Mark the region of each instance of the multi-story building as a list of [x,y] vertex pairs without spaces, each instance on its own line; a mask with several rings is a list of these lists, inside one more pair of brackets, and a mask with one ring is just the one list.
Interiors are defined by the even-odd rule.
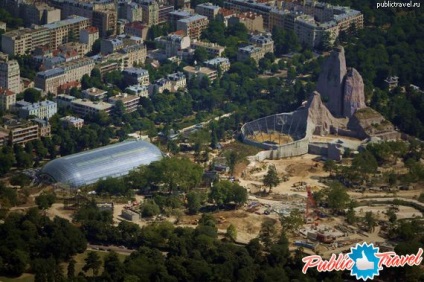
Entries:
[[128,37],[127,35],[123,34],[112,38],[104,39],[101,40],[101,53],[104,55],[111,54],[118,51],[123,49],[128,46],[138,45],[142,45],[143,41],[144,40],[140,37],[132,36]]
[[98,28],[97,28],[93,26],[89,26],[89,27],[80,30],[79,37],[79,42],[82,43],[86,44],[91,48],[96,40],[99,39],[99,33]]
[[265,54],[269,52],[273,53],[274,51],[274,43],[272,39],[272,35],[268,33],[269,34],[253,34],[249,39],[249,41],[250,43],[262,48]]
[[118,18],[121,19],[125,19],[129,21],[130,22],[138,21],[142,21],[143,19],[142,17],[143,13],[142,8],[138,3],[132,2],[120,2],[118,6]]
[[146,86],[150,84],[149,79],[149,73],[147,70],[140,68],[134,68],[130,67],[132,68],[125,68],[122,73],[124,81],[129,85],[134,85],[138,84]]
[[0,86],[0,111],[7,111],[12,107],[10,106],[16,103],[16,98],[17,94],[12,91],[8,90],[10,89],[2,88]]
[[269,18],[270,12],[273,8],[273,7],[264,3],[261,3],[249,0],[225,0],[224,3],[224,8],[236,11],[237,13],[248,12],[253,12],[262,16],[265,30],[269,30],[270,29],[269,24]]
[[207,28],[209,21],[207,17],[199,15],[194,15],[190,17],[182,19],[177,21],[177,27],[176,25],[177,30],[183,30],[187,36],[188,35],[191,39],[199,39],[203,30]]
[[264,57],[265,53],[263,49],[260,47],[253,45],[249,45],[247,46],[241,47],[238,49],[237,56],[237,61],[244,61],[250,59],[256,60],[254,61],[259,64],[259,60]]
[[123,94],[111,97],[107,100],[113,105],[115,105],[117,101],[121,101],[123,104],[126,113],[130,113],[136,111],[139,106],[140,97],[135,95],[129,95],[125,93]]
[[212,68],[217,70],[219,69],[222,73],[227,72],[230,68],[230,62],[228,58],[222,57],[218,57],[213,59],[205,61],[204,64],[207,67]]
[[75,99],[70,102],[71,106],[71,110],[75,113],[81,116],[85,116],[95,114],[101,112],[103,112],[109,115],[111,111],[113,106],[112,104],[100,101],[92,101],[85,99]]
[[0,21],[0,30],[4,30],[2,31],[5,32],[7,31],[7,24],[4,22]]
[[145,85],[141,85],[137,84],[138,85],[134,85],[128,86],[125,90],[125,91],[133,95],[135,95],[141,97],[148,97],[149,95],[149,87]]
[[237,14],[235,11],[223,8],[221,8],[218,13],[217,18],[216,16],[217,20],[218,20],[224,23],[225,26],[228,27],[228,23],[231,18],[236,16]]
[[9,143],[13,145],[16,144],[24,144],[30,141],[40,139],[40,137],[49,136],[51,131],[50,124],[44,120],[35,119],[31,121],[14,120],[10,120],[6,121],[3,128],[0,128],[0,136],[3,140],[3,143],[0,139],[0,145]]
[[147,25],[144,24],[140,21],[136,21],[138,22],[132,22],[125,24],[124,29],[124,33],[128,35],[139,37],[143,39],[144,41],[147,37],[148,29],[149,29]]
[[17,94],[19,93],[21,89],[20,78],[20,67],[17,61],[15,60],[9,60],[7,55],[6,54],[0,53],[0,87],[6,89],[7,89]]
[[84,123],[84,119],[72,116],[67,116],[60,118],[60,120],[65,127],[72,128],[80,129],[83,127]]
[[263,19],[262,15],[252,12],[242,12],[244,13],[240,13],[235,16],[231,17],[228,21],[229,26],[239,23],[243,24],[247,29],[248,31],[253,32],[257,31],[258,32],[263,32],[264,30]]
[[172,57],[177,55],[179,50],[185,49],[190,47],[190,39],[188,36],[184,35],[184,32],[180,31],[176,31],[178,32],[171,33],[166,36],[159,37],[155,39],[155,43],[156,41],[160,47],[164,49],[167,57]]
[[64,94],[60,94],[55,97],[56,104],[57,103],[58,108],[70,108],[71,106],[71,102],[77,98],[73,96]]
[[195,49],[200,47],[205,49],[211,56],[222,56],[223,52],[225,51],[225,47],[219,45],[215,43],[206,42],[193,40],[190,46],[191,48],[195,50]]
[[50,6],[45,3],[27,3],[23,2],[20,7],[20,12],[23,17],[22,17],[26,26],[37,25],[41,25],[48,24],[53,22],[60,21],[61,17],[61,10]]
[[184,71],[187,75],[189,80],[195,78],[200,79],[204,77],[206,77],[211,81],[215,80],[218,76],[218,71],[207,67],[193,66],[187,66],[183,68]]
[[153,82],[155,83],[149,85],[149,95],[153,95],[157,93],[162,93],[166,90],[168,90],[170,92],[171,92],[172,86],[171,81],[165,78],[162,78],[157,80]]
[[83,98],[90,99],[88,100],[95,101],[99,101],[104,99],[107,95],[107,91],[93,87],[83,90],[81,93]]
[[326,33],[329,35],[329,43],[332,44],[335,40],[339,34],[339,27],[335,21],[331,21],[319,24],[320,23],[316,23],[313,17],[308,15],[303,15],[296,18],[294,24],[294,31],[300,43],[313,47],[318,47],[322,42]]
[[53,102],[54,101],[45,100],[27,105],[20,108],[18,113],[19,117],[23,118],[27,118],[31,116],[33,116],[37,117],[41,119],[50,119],[53,115],[57,113],[57,103]]
[[80,30],[86,28],[89,24],[89,19],[77,16],[73,16],[65,20],[44,25],[34,29],[26,29],[7,32],[2,35],[2,50],[9,55],[23,55],[28,51],[32,51],[36,48],[34,47],[47,45],[54,50],[60,45],[68,42],[70,36],[74,35],[77,39]]
[[210,20],[214,20],[218,14],[220,7],[208,2],[209,3],[203,3],[196,6],[195,10],[197,14],[205,16]]
[[59,86],[64,84],[68,81],[66,81],[66,76],[64,70],[61,68],[54,68],[52,69],[40,72],[37,73],[35,79],[34,83],[36,87],[41,89],[46,93],[50,92],[51,93],[57,93],[58,89]]
[[98,28],[99,32],[100,37],[105,37],[112,36],[116,34],[117,22],[117,11],[114,9],[108,10],[110,9],[106,10],[93,11],[92,25]]
[[191,17],[193,14],[188,10],[175,10],[177,11],[170,12],[168,16],[168,21],[170,25],[171,29],[171,30],[175,31],[177,27],[177,21],[179,21],[179,20]]
[[156,1],[152,0],[141,0],[140,5],[142,9],[142,18],[143,22],[149,26],[156,25],[159,23],[159,5]]
[[170,92],[177,92],[178,90],[182,90],[186,88],[187,83],[186,80],[186,76],[181,72],[177,72],[172,74],[167,75],[166,79],[170,81],[171,83],[171,88]]
[[79,81],[84,74],[90,75],[95,65],[93,59],[85,57],[82,58],[62,63],[57,65],[57,67],[52,69],[37,73],[35,80],[35,87],[42,89],[45,93],[49,92],[53,94],[58,94],[58,88],[63,84],[75,81]]
[[161,4],[159,5],[158,14],[158,24],[166,23],[167,22],[169,18],[169,14],[174,11],[174,6],[172,5]]

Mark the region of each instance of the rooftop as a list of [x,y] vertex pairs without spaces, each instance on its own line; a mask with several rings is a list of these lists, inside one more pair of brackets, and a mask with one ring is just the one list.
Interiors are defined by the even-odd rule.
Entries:
[[209,19],[205,16],[199,15],[192,15],[194,16],[190,16],[190,17],[178,20],[178,22],[189,23],[202,20],[206,20]]
[[99,111],[103,110],[107,110],[111,108],[112,108],[113,105],[112,104],[100,101],[101,102],[93,102],[89,100],[85,99],[76,99],[72,101],[72,104],[76,104],[78,105],[87,107],[95,109]]
[[73,15],[67,19],[59,21],[44,25],[42,26],[49,29],[53,29],[58,28],[63,26],[75,24],[89,19],[84,17],[78,16]]

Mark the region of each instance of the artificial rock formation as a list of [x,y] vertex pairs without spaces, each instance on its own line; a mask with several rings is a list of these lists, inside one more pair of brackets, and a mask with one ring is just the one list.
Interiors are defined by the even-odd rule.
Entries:
[[353,116],[357,109],[366,108],[365,100],[364,89],[364,84],[361,76],[357,70],[353,68],[349,68],[346,77],[344,85],[343,106],[343,116],[349,118]]
[[314,125],[313,134],[324,135],[329,134],[332,127],[337,128],[346,127],[346,120],[334,118],[330,111],[327,108],[322,101],[319,93],[315,91],[311,96],[306,106],[308,113],[308,123],[312,123]]
[[347,72],[344,49],[343,47],[338,47],[334,49],[334,50],[323,64],[318,80],[317,86],[317,90],[327,101],[326,106],[334,116],[339,117],[343,117],[343,103],[342,99],[343,95],[343,82]]

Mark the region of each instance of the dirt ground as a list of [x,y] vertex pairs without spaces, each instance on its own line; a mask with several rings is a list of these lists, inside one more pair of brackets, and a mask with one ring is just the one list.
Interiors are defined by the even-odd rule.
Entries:
[[269,133],[262,132],[260,133],[255,135],[249,136],[250,139],[259,142],[271,142],[280,145],[286,144],[292,142],[293,142],[293,140],[291,136],[277,132],[273,132]]

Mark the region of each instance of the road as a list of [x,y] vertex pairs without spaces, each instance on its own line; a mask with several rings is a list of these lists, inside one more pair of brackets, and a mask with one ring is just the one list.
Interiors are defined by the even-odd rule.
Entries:
[[188,131],[191,131],[198,128],[198,125],[201,124],[203,126],[207,125],[208,124],[213,120],[217,121],[221,119],[221,118],[225,118],[230,116],[234,113],[232,112],[230,113],[224,114],[218,117],[216,117],[207,121],[194,125],[186,127],[180,130],[181,133],[184,133]]

